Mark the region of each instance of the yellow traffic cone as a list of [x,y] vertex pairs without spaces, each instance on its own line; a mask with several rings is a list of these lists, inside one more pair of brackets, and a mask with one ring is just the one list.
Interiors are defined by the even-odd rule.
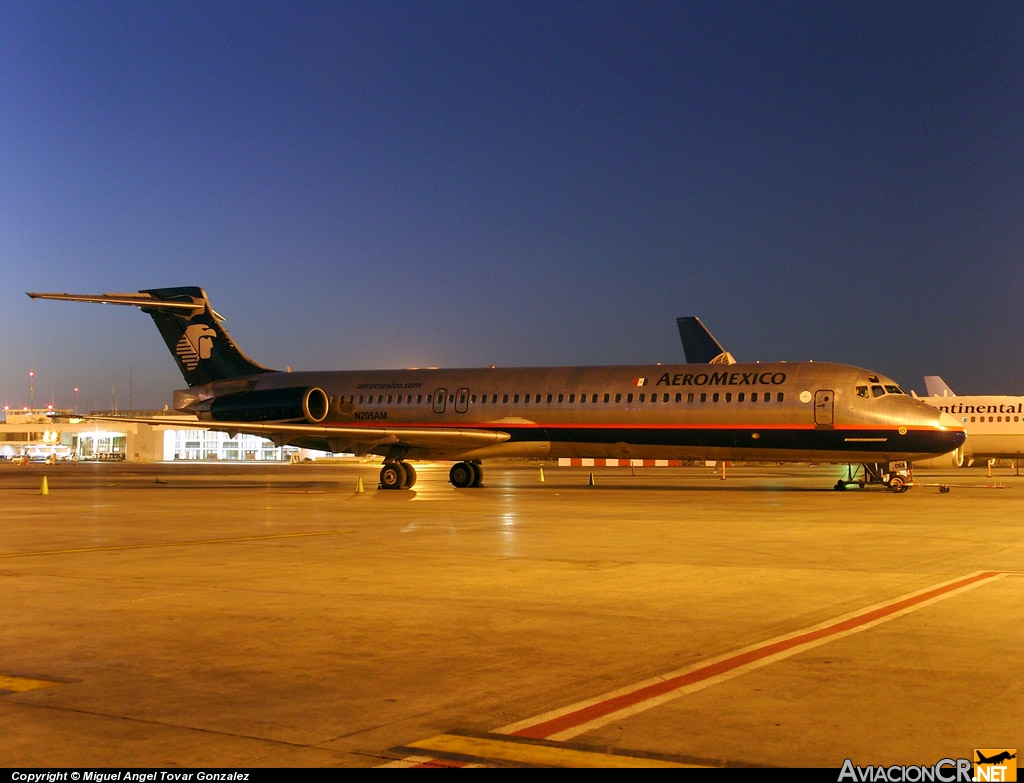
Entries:
[[544,484],[545,480],[545,479],[543,467],[540,468],[539,477],[539,482]]
[[356,494],[365,494],[364,484],[361,475],[357,480]]
[[590,487],[594,487],[595,485],[594,477],[594,473],[590,471],[588,486]]
[[45,475],[42,480],[41,490],[40,494],[45,496],[49,495],[48,481]]

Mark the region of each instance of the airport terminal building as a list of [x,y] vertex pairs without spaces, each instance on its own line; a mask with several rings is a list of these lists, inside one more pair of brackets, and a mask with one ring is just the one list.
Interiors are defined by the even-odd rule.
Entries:
[[[299,449],[280,447],[260,436],[240,434],[232,438],[223,433],[194,428],[195,418],[187,415],[176,416],[165,411],[97,412],[104,417],[125,418],[125,422],[107,421],[91,421],[77,417],[70,411],[22,408],[5,410],[4,420],[0,425],[0,460],[27,457],[31,460],[63,460],[72,459],[146,462],[157,461],[289,461]],[[180,418],[182,423],[155,426],[128,421],[131,417],[149,417],[154,416]]]

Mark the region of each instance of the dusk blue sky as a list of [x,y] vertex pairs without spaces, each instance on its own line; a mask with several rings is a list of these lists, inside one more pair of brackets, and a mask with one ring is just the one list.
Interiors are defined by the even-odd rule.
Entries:
[[740,360],[838,361],[876,369],[923,393],[922,374],[940,374],[958,393],[1024,393],[1024,3],[1018,2],[346,2],[59,2],[0,0],[0,403],[29,404],[29,370],[35,370],[35,403],[72,407],[78,385],[81,408],[125,407],[161,408],[184,383],[150,318],[131,308],[28,300],[25,291],[105,292],[182,285],[203,286],[240,347],[261,364],[298,369],[683,362],[674,318],[696,313]]

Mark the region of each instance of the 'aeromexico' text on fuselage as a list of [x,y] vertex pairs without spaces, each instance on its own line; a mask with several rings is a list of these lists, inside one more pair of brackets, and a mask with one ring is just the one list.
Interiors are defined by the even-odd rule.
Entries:
[[701,386],[712,385],[735,386],[762,385],[780,385],[786,382],[786,373],[780,372],[738,372],[721,371],[708,373],[663,373],[654,385],[683,386]]

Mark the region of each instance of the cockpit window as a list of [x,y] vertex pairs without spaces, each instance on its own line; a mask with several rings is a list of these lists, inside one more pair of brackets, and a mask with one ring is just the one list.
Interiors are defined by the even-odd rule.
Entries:
[[[884,384],[877,380],[876,376],[870,376],[869,379],[873,381],[870,387],[870,396],[876,398],[882,397],[888,395],[901,395],[905,396],[905,392],[897,385],[890,383]],[[865,385],[859,385],[855,387],[857,395],[865,398],[869,397],[868,391],[869,387]]]

